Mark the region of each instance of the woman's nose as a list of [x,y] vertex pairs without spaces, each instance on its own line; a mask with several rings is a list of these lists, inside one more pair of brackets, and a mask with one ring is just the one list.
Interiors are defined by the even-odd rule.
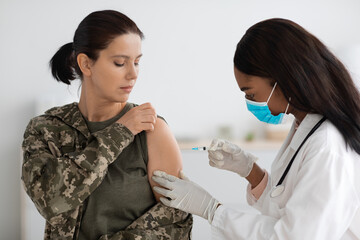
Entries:
[[137,66],[133,65],[129,67],[127,75],[127,78],[130,80],[136,79],[138,75],[138,71]]

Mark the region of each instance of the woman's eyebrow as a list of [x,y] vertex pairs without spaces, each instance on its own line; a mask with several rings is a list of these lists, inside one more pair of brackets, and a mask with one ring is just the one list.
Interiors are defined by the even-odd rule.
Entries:
[[[121,55],[113,55],[112,58],[122,58],[129,59],[130,57],[131,56],[123,55],[119,54]],[[137,56],[136,59],[142,57],[143,54],[141,54]]]

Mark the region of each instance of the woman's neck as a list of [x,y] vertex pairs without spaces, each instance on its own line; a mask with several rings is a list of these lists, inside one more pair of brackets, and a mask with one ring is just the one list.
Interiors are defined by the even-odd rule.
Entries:
[[119,114],[126,104],[126,102],[122,103],[116,102],[110,102],[105,99],[99,99],[93,92],[89,87],[83,85],[81,90],[81,94],[78,106],[79,106],[80,111],[85,118],[89,121],[94,122],[98,122],[107,120]]

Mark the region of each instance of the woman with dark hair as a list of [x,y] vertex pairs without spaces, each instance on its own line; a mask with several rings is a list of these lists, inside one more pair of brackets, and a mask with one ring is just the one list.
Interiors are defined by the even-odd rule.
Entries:
[[66,44],[59,49],[50,61],[53,76],[59,81],[69,84],[72,79],[80,78],[82,83],[80,101],[60,107],[55,107],[32,119],[25,130],[23,145],[24,159],[22,173],[22,179],[25,189],[40,213],[46,220],[45,239],[177,239],[189,239],[192,225],[192,215],[157,203],[159,195],[153,192],[151,187],[155,184],[151,179],[153,170],[160,168],[177,176],[182,167],[180,151],[172,134],[164,119],[158,116],[150,103],[139,105],[127,102],[138,76],[143,34],[132,20],[118,11],[106,10],[91,13],[80,23],[75,33],[73,42]]
[[261,121],[271,124],[282,124],[285,114],[292,114],[295,118],[291,129],[272,165],[271,174],[260,168],[255,162],[257,158],[234,144],[221,139],[214,139],[208,151],[211,166],[235,172],[249,181],[247,199],[249,204],[259,210],[261,214],[251,214],[231,209],[221,204],[201,187],[184,177],[178,178],[156,170],[153,179],[165,188],[154,187],[155,191],[167,197],[160,199],[164,204],[201,216],[208,220],[212,226],[213,239],[336,239],[360,239],[360,94],[345,67],[317,38],[292,21],[281,19],[270,19],[258,23],[249,28],[238,44],[234,58],[234,73],[239,87],[245,94],[245,98],[248,109]]

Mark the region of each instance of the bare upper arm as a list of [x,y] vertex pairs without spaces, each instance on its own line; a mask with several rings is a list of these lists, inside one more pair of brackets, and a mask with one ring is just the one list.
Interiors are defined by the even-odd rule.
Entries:
[[[182,168],[182,160],[180,150],[176,141],[169,127],[163,119],[157,118],[155,126],[154,131],[150,132],[147,132],[148,162],[148,167],[147,165],[149,181],[151,186],[152,187],[156,185],[151,179],[154,170],[161,170],[178,177],[179,173]],[[157,201],[159,201],[160,195],[154,192]]]

